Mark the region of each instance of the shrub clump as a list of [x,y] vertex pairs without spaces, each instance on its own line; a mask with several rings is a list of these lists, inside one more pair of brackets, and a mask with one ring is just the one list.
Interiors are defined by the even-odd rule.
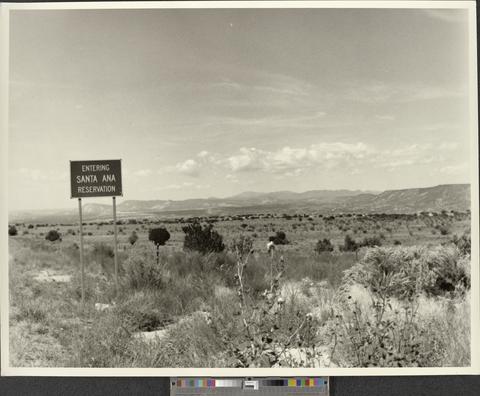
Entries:
[[269,241],[274,243],[276,245],[284,245],[289,243],[289,241],[287,240],[285,232],[281,231],[277,231],[275,235],[276,236],[271,236],[269,237]]
[[[341,360],[331,359],[342,366],[349,365],[360,367],[393,367],[438,366],[445,358],[445,351],[448,346],[445,335],[441,335],[436,329],[437,324],[429,318],[420,316],[418,311],[423,295],[449,297],[436,300],[444,302],[455,310],[455,299],[462,296],[469,287],[470,282],[467,261],[455,247],[441,247],[430,249],[420,247],[398,248],[375,248],[368,250],[363,260],[345,272],[342,288],[341,301],[341,310],[337,312],[332,332]],[[351,294],[356,285],[364,286],[372,301],[369,305],[356,301]]]
[[438,228],[440,232],[441,235],[446,235],[450,233],[450,230],[445,226],[443,225]]
[[345,237],[344,242],[344,243],[341,247],[340,245],[340,250],[346,252],[354,252],[358,250],[360,246],[359,245],[351,236],[347,234]]
[[131,235],[129,236],[128,240],[131,245],[134,245],[138,239],[138,235],[137,235],[136,231],[132,231]]
[[163,276],[163,269],[157,262],[152,250],[143,248],[134,248],[129,253],[127,258],[123,264],[124,274],[124,278],[127,286],[133,289],[152,288],[160,288],[164,285]]
[[61,241],[61,235],[58,231],[54,230],[50,230],[45,237],[46,240],[53,242],[59,240]]
[[315,252],[321,254],[319,253],[326,252],[333,252],[334,248],[334,247],[329,239],[325,238],[323,240],[319,240],[316,245],[315,248]]
[[454,235],[451,241],[454,245],[458,248],[462,255],[466,256],[470,256],[471,254],[471,236],[469,232],[464,232],[460,237],[456,235]]
[[365,287],[376,296],[380,294],[401,299],[407,299],[423,293],[430,295],[444,295],[455,290],[468,289],[470,285],[470,276],[461,262],[461,257],[457,248],[441,247],[430,250],[419,247],[404,248],[397,247],[395,248],[374,248],[369,250],[362,261],[345,272],[344,278],[347,283],[355,283]]
[[213,225],[209,224],[202,226],[199,222],[182,227],[182,229],[185,234],[184,245],[183,244],[184,250],[190,250],[197,251],[203,254],[215,252],[220,252],[224,250],[225,246],[223,242],[223,237],[215,230],[213,230]]
[[167,312],[167,307],[158,304],[158,300],[155,294],[143,291],[138,291],[124,301],[115,309],[115,313],[118,317],[122,318],[124,326],[130,331],[151,331],[164,326],[172,321],[170,316]]
[[389,299],[384,296],[380,298],[374,298],[370,307],[363,307],[359,304],[350,300],[344,303],[343,314],[336,315],[334,331],[336,340],[339,344],[340,361],[333,355],[332,359],[342,366],[369,367],[427,367],[438,366],[443,358],[443,351],[445,346],[440,338],[428,336],[434,333],[431,324],[420,319],[414,302],[407,303],[398,310],[393,310]]
[[25,299],[20,302],[18,312],[14,316],[17,321],[28,320],[35,322],[45,322],[48,314],[49,308],[42,300],[36,299]]
[[11,236],[16,236],[18,234],[17,227],[16,229],[15,225],[10,225],[8,228],[8,235]]
[[101,243],[95,243],[92,250],[90,254],[90,260],[96,263],[100,268],[103,273],[107,275],[112,275],[114,272],[114,253],[113,248],[105,243],[99,242]]
[[371,237],[365,237],[360,244],[361,247],[377,247],[382,246],[382,242],[380,237],[378,236],[373,236]]
[[90,326],[80,329],[79,336],[74,338],[72,348],[73,352],[70,358],[69,365],[79,367],[127,367],[133,364],[134,355],[130,349],[132,341],[131,333],[124,327],[122,318],[112,314],[100,315]]

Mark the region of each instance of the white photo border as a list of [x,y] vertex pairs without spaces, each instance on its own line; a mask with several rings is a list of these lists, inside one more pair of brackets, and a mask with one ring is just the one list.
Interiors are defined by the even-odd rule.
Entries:
[[[476,2],[472,1],[320,1],[190,1],[146,2],[140,1],[118,2],[24,3],[0,3],[0,189],[0,221],[2,225],[0,237],[0,326],[1,338],[0,349],[1,353],[0,366],[2,376],[116,376],[120,377],[199,376],[233,377],[244,376],[370,376],[427,375],[451,375],[480,374],[480,310],[479,219],[478,105],[477,88]],[[464,9],[468,11],[469,36],[469,77],[471,153],[470,161],[471,193],[471,236],[472,242],[471,265],[471,365],[466,367],[412,368],[163,368],[71,368],[11,367],[9,357],[9,298],[8,263],[9,259],[7,226],[8,222],[8,198],[5,192],[8,187],[8,136],[9,68],[9,15],[11,11],[22,10],[151,9],[190,9],[214,8],[364,8],[405,9],[410,8],[423,9]]]

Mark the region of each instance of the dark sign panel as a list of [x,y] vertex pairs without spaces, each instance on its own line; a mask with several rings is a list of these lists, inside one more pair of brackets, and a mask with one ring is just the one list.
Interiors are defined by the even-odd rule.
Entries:
[[99,160],[97,161],[70,161],[71,185],[71,198],[93,197],[116,196],[122,196],[121,160]]

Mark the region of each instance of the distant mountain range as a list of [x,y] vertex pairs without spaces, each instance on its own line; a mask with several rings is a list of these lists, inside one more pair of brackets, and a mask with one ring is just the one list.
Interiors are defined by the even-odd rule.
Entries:
[[[383,192],[350,190],[315,190],[299,193],[288,191],[282,191],[266,193],[249,191],[227,198],[213,198],[178,200],[127,200],[117,205],[117,213],[119,217],[124,218],[154,217],[158,216],[173,217],[177,216],[226,215],[236,214],[278,212],[284,213],[305,212],[322,212],[326,213],[355,212],[413,213],[421,211],[432,211],[451,210],[464,211],[470,208],[470,184],[449,184],[432,187],[395,190],[388,190]],[[61,222],[76,221],[78,214],[75,208],[71,210],[25,211],[10,212],[10,221],[19,222]],[[83,205],[83,212],[85,219],[93,220],[108,219],[112,218],[112,209],[111,205],[88,203]]]

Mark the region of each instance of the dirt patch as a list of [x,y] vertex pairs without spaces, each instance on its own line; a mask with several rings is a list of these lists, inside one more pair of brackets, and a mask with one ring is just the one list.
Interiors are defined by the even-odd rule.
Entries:
[[95,303],[95,308],[96,310],[101,312],[112,308],[114,307],[114,305],[101,303]]
[[175,326],[189,322],[193,320],[197,317],[201,317],[208,321],[208,313],[201,311],[197,311],[181,319],[177,322],[169,325],[161,329],[151,331],[137,332],[132,335],[134,338],[139,339],[146,342],[154,342],[160,340],[166,336],[168,331],[175,328]]
[[71,280],[71,275],[58,274],[43,270],[38,275],[34,277],[34,280],[41,282],[57,282],[61,283],[70,282]]
[[153,331],[139,332],[133,334],[133,338],[139,339],[146,342],[154,342],[159,340],[165,337],[168,330],[169,329],[166,328],[162,329]]

